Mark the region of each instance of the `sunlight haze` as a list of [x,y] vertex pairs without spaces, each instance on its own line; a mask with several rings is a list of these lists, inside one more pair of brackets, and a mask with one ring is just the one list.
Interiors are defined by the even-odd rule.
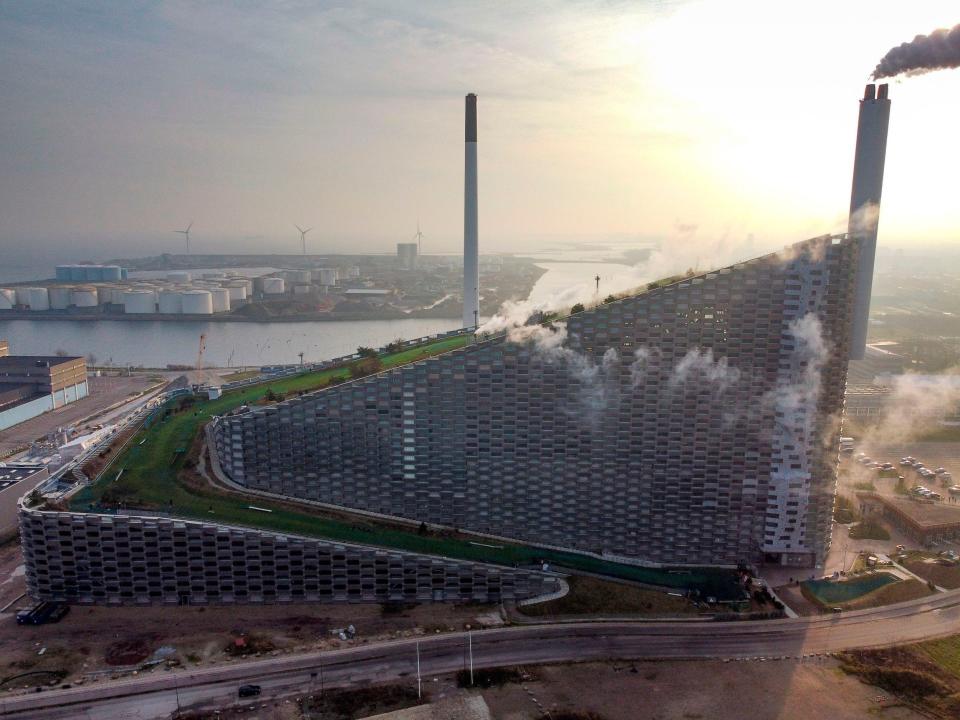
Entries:
[[[409,239],[419,217],[431,252],[457,252],[462,242],[462,103],[467,91],[479,95],[480,251],[522,251],[551,242],[633,238],[747,242],[759,250],[846,227],[858,99],[874,65],[889,48],[915,35],[957,23],[956,3],[593,2],[504,4],[429,2],[405,9],[393,3],[288,3],[262,8],[224,3],[88,4],[7,3],[0,7],[0,129],[0,245],[16,253],[133,254],[180,251],[180,238],[171,232],[193,220],[195,252],[298,252],[299,237],[292,223],[312,224],[314,251],[392,252],[394,243]],[[960,153],[952,138],[960,104],[956,70],[891,82],[893,104],[880,242],[886,246],[952,242],[959,219],[953,180]]]

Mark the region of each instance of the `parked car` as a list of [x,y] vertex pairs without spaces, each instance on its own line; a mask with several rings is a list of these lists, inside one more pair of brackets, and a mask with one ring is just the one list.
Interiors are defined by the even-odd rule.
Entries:
[[261,686],[253,684],[247,684],[239,686],[238,694],[240,698],[246,698],[259,696],[261,693]]
[[16,620],[18,624],[22,624],[39,625],[47,623],[55,623],[62,619],[69,611],[69,606],[64,604],[44,601],[35,605],[30,608],[18,611],[16,615]]

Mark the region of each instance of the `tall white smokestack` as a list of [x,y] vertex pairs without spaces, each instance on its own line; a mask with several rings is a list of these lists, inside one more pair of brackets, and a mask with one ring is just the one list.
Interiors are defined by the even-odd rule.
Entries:
[[890,108],[887,84],[881,84],[878,89],[872,84],[868,84],[860,104],[858,131],[857,136],[848,232],[860,241],[856,286],[856,292],[850,350],[850,359],[862,359],[865,352],[878,226]]
[[466,96],[465,138],[464,230],[464,279],[463,294],[464,300],[463,327],[475,327],[479,325],[479,273],[478,250],[478,187],[477,164],[477,134],[476,95],[472,93]]

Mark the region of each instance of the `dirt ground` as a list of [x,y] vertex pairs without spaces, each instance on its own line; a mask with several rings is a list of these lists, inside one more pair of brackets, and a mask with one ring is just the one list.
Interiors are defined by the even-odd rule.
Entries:
[[19,424],[0,432],[0,456],[24,446],[53,432],[59,427],[69,426],[110,406],[143,391],[156,383],[143,374],[128,377],[92,377],[88,379],[90,393],[88,397]]
[[794,662],[678,662],[591,664],[546,667],[533,670],[534,679],[521,685],[508,685],[482,693],[495,720],[533,720],[542,717],[547,709],[554,718],[565,711],[593,712],[598,720],[692,720],[700,718],[714,720],[808,720],[815,717],[848,720],[872,717],[894,720],[918,719],[922,716],[903,706],[894,698],[840,671],[836,662],[826,660],[817,664],[798,664]]
[[0,545],[0,608],[4,607],[9,603],[25,592],[25,584],[23,560],[18,541],[10,541]]
[[[74,606],[59,623],[34,627],[17,625],[14,616],[17,609],[30,603],[26,597],[0,615],[0,691],[56,682],[80,683],[127,672],[144,661],[160,660],[190,667],[226,662],[237,657],[262,657],[288,652],[347,647],[376,640],[499,625],[503,623],[496,605],[419,605],[394,611],[377,604],[337,605],[300,604],[292,605],[216,607],[131,607],[117,608]],[[0,548],[0,598],[3,606],[24,592],[20,547],[12,543]],[[2,683],[13,676],[39,670],[57,675],[36,675],[27,680]],[[353,624],[358,632],[354,639],[341,640],[336,632]]]

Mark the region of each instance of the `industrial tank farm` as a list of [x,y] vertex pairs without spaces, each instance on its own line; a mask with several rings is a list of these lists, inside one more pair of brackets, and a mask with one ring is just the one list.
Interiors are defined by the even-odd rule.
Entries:
[[205,272],[178,270],[167,272],[163,278],[133,279],[125,268],[113,265],[81,265],[57,265],[55,279],[0,288],[0,319],[24,312],[23,317],[59,319],[105,319],[151,315],[164,321],[182,315],[215,317],[228,315],[236,320],[259,319],[257,314],[251,315],[234,312],[250,303],[270,303],[283,309],[283,301],[296,299],[301,312],[305,301],[334,292],[339,278],[356,278],[360,273],[353,268],[326,267],[275,271],[267,275],[251,278],[232,272],[215,271]]

